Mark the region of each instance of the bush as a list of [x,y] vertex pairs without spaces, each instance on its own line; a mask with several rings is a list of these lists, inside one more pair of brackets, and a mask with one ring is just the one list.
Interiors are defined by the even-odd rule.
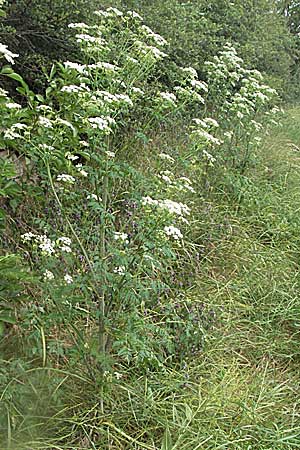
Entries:
[[2,17],[0,30],[1,42],[8,44],[11,50],[20,55],[16,63],[16,68],[18,72],[22,74],[27,83],[36,90],[42,90],[46,82],[45,72],[49,70],[54,61],[63,60],[67,58],[78,56],[79,49],[75,42],[71,37],[71,33],[68,27],[69,22],[81,22],[87,20],[91,21],[96,1],[92,0],[69,0],[66,8],[66,1],[62,0],[9,0],[5,3],[6,9],[6,15]]
[[284,18],[277,13],[277,3],[273,0],[243,0],[232,2],[228,0],[191,0],[187,2],[179,2],[175,0],[168,0],[162,3],[157,0],[149,2],[140,2],[136,0],[122,0],[126,6],[136,8],[152,26],[170,42],[171,49],[170,54],[172,59],[178,64],[187,66],[192,64],[197,70],[202,79],[205,75],[203,69],[205,61],[210,60],[227,42],[231,42],[236,48],[248,67],[255,68],[267,75],[274,88],[279,89],[284,88],[285,82],[289,79],[292,60],[292,39]]

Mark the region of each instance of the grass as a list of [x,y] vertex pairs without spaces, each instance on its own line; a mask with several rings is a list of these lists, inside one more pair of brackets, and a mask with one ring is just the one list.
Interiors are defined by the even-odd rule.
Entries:
[[283,126],[273,130],[262,145],[256,164],[241,177],[233,172],[224,179],[223,193],[219,188],[209,196],[211,239],[207,239],[205,216],[199,205],[200,229],[204,231],[206,251],[198,270],[196,283],[187,293],[196,302],[203,303],[211,315],[211,326],[204,330],[205,342],[201,352],[190,355],[185,362],[176,367],[142,373],[133,367],[118,367],[123,376],[120,382],[112,379],[105,393],[105,413],[100,412],[100,383],[88,377],[85,367],[79,366],[70,372],[59,369],[25,368],[11,368],[12,378],[3,383],[1,403],[5,407],[1,419],[4,443],[0,448],[25,450],[40,449],[159,450],[233,449],[250,450],[283,450],[300,448],[300,345],[299,209],[300,191],[300,109],[292,109],[285,114]]

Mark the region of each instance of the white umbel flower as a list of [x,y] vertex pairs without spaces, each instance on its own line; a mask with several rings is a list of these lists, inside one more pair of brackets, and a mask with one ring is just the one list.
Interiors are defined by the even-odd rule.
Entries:
[[56,242],[58,246],[62,252],[70,253],[72,252],[71,247],[70,248],[72,242],[70,238],[68,237],[60,237]]
[[44,281],[52,281],[54,279],[54,275],[51,271],[47,270],[45,270],[45,272],[43,274]]
[[48,118],[41,116],[40,116],[38,121],[40,125],[45,127],[46,128],[53,128],[53,126],[51,122]]
[[67,284],[71,284],[73,283],[73,279],[71,275],[67,274],[64,276],[64,279],[66,283]]
[[164,231],[166,234],[166,235],[171,237],[176,240],[182,239],[183,237],[183,236],[180,230],[177,228],[171,225],[172,226],[166,226],[164,227]]
[[125,274],[125,266],[121,265],[123,266],[119,266],[115,268],[114,268],[113,272],[119,275],[120,275],[124,276]]
[[2,53],[4,57],[9,63],[14,64],[14,58],[18,57],[20,55],[16,54],[15,54],[8,50],[7,45],[1,44],[0,42],[0,53]]
[[124,243],[128,244],[129,242],[128,238],[128,234],[126,233],[119,232],[115,232],[114,235],[114,239],[117,240],[123,241]]
[[66,174],[62,174],[58,175],[56,179],[58,180],[56,181],[61,181],[65,183],[73,183],[75,182],[75,178],[73,176]]

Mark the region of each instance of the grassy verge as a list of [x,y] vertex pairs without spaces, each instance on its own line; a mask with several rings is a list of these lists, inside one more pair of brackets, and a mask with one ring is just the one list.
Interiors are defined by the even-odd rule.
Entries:
[[[99,383],[82,374],[87,372],[84,367],[75,367],[69,372],[60,367],[55,369],[25,368],[21,374],[16,365],[10,367],[12,377],[4,385],[2,398],[9,389],[16,395],[7,400],[14,404],[15,415],[24,417],[22,426],[14,430],[14,417],[5,410],[2,415],[2,428],[7,430],[7,446],[0,448],[41,449],[157,450],[236,449],[284,450],[300,447],[299,341],[300,335],[299,263],[300,137],[300,109],[294,109],[285,114],[283,126],[273,130],[263,144],[255,164],[242,176],[231,172],[224,177],[222,189],[213,190],[205,204],[210,204],[211,231],[212,237],[208,239],[209,232],[204,231],[206,251],[198,270],[196,283],[186,294],[205,309],[210,326],[203,329],[204,342],[201,350],[191,354],[175,368],[141,374],[131,367],[119,367],[122,379],[112,378],[106,387],[105,412],[101,415],[100,400],[103,390]],[[203,202],[199,208],[199,216],[203,216],[199,229],[206,228]]]

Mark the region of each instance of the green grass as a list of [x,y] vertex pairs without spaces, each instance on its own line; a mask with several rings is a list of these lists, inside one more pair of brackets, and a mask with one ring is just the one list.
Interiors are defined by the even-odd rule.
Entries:
[[[186,293],[196,302],[203,303],[211,315],[211,325],[204,330],[205,342],[201,352],[191,354],[187,360],[176,367],[157,372],[140,373],[133,367],[117,367],[124,377],[119,381],[113,380],[105,392],[104,415],[100,409],[101,387],[98,382],[89,378],[85,367],[78,366],[70,373],[36,368],[15,373],[12,381],[8,381],[2,395],[5,412],[0,419],[10,424],[5,440],[11,442],[0,447],[25,450],[38,449],[161,450],[232,449],[251,450],[283,450],[300,448],[300,278],[299,274],[300,198],[300,109],[293,109],[285,114],[283,126],[273,130],[263,144],[257,158],[257,163],[241,177],[233,173],[227,175],[222,192],[218,189],[210,195],[209,201],[199,204],[199,219],[198,230],[205,230],[204,204],[210,204],[211,241],[204,239],[205,255],[199,265],[196,285]],[[36,405],[39,392],[45,393],[34,418],[28,406],[28,398]],[[14,428],[14,416],[24,417],[22,425]],[[6,397],[9,388],[14,392],[13,386],[17,389],[14,396]],[[38,374],[43,374],[44,388],[40,386]]]

